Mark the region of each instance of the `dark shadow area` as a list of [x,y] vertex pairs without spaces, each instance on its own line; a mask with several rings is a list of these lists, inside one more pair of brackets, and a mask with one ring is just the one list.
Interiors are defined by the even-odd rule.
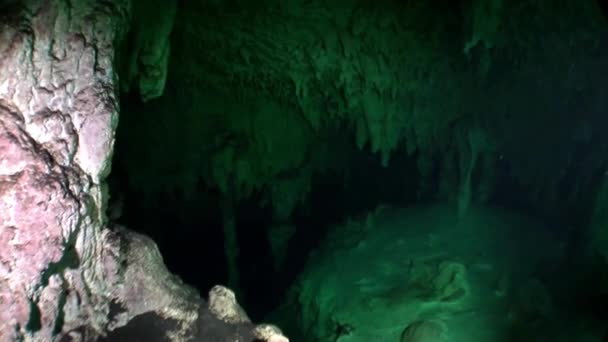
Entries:
[[[183,336],[181,341],[188,342],[229,342],[233,341],[254,342],[261,342],[253,334],[253,324],[247,323],[238,323],[232,324],[224,322],[215,317],[208,309],[202,306],[197,320],[188,330],[188,336]],[[97,342],[167,342],[175,340],[166,335],[176,329],[178,322],[170,319],[165,319],[153,313],[144,313],[134,318],[125,326],[112,331],[107,337],[98,339]]]
[[[137,129],[126,125],[119,125],[118,129],[112,169],[109,180],[111,198],[109,212],[115,211],[115,206],[121,206],[119,217],[115,218],[116,222],[136,231],[146,234],[156,242],[169,270],[178,275],[186,282],[199,289],[203,298],[211,287],[218,284],[225,284],[227,280],[227,270],[224,249],[222,222],[217,191],[208,188],[200,182],[193,193],[197,195],[189,198],[179,191],[157,193],[152,197],[129,184],[129,177],[123,163],[124,158],[133,158],[121,148],[123,140],[132,138],[130,132]],[[137,98],[125,97],[122,102],[123,111],[128,115],[140,108],[141,103]],[[159,163],[171,163],[171,160],[162,160],[159,155]]]
[[101,338],[96,342],[168,342],[172,340],[166,336],[166,332],[176,329],[178,322],[171,320],[166,320],[154,313],[145,313],[134,318],[125,326],[112,331],[106,338]]
[[[237,225],[240,247],[238,265],[239,265],[243,298],[239,299],[254,320],[261,319],[280,304],[286,291],[293,283],[304,266],[309,253],[318,245],[328,228],[350,217],[360,216],[382,204],[405,206],[413,204],[419,199],[417,195],[417,184],[419,180],[415,156],[408,155],[404,150],[395,151],[389,167],[382,166],[380,156],[367,151],[354,149],[347,183],[343,174],[336,172],[315,175],[312,190],[306,202],[296,208],[291,219],[297,229],[290,241],[284,268],[278,273],[274,268],[266,231],[272,220],[272,208],[268,205],[263,206],[262,194],[258,192],[238,205]],[[199,290],[203,296],[213,285],[227,283],[227,271],[218,191],[201,185],[188,197],[178,193],[160,193],[149,199],[130,186],[121,159],[130,157],[122,150],[121,140],[127,138],[131,127],[119,126],[112,173],[110,177],[111,194],[115,197],[124,196],[124,209],[117,222],[137,231],[151,236],[157,243],[168,269]],[[137,99],[135,103],[124,103],[125,115],[131,110],[137,110]]]
[[[274,269],[266,229],[272,222],[272,208],[267,205],[262,207],[263,195],[259,192],[239,204],[237,222],[240,246],[239,261],[243,294],[242,302],[253,319],[261,319],[280,304],[286,291],[293,283],[304,266],[309,254],[320,242],[328,228],[343,221],[346,217],[356,217],[372,210],[380,204],[385,204],[404,207],[433,199],[418,196],[420,178],[416,166],[416,155],[408,156],[405,150],[396,151],[388,167],[383,167],[378,154],[372,154],[366,150],[354,150],[350,163],[349,181],[345,183],[344,174],[333,172],[318,174],[314,179],[311,193],[305,203],[297,207],[292,216],[292,221],[297,227],[295,235],[291,238],[284,268],[279,273]],[[157,243],[169,269],[200,291],[203,296],[213,285],[226,283],[227,275],[219,197],[217,190],[200,185],[191,197],[185,197],[177,193],[158,194],[153,198],[143,199],[141,194],[130,187],[120,160],[129,157],[122,154],[121,141],[129,127],[119,127],[119,138],[116,144],[115,161],[110,181],[112,193],[123,193],[125,198],[124,211],[118,222],[152,237]],[[512,179],[508,162],[500,160],[495,191],[488,203],[537,217],[541,216],[554,227],[561,229],[565,243],[572,244],[573,252],[582,253],[585,232],[569,228],[576,222],[589,214],[582,209],[591,207],[589,203],[581,203],[581,207],[560,213],[551,217],[540,213],[533,199],[529,197],[525,187]],[[435,172],[435,178],[430,180],[431,186],[436,187],[440,176]],[[429,193],[436,193],[436,189],[430,189]]]

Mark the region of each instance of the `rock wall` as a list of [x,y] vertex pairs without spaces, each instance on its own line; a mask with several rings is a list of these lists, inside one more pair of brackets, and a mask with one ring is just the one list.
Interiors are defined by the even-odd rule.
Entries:
[[[155,244],[151,239],[118,227],[109,227],[103,213],[107,196],[104,180],[110,171],[115,129],[118,121],[118,76],[115,57],[130,28],[133,6],[128,0],[48,1],[5,1],[0,6],[0,341],[93,341],[125,331],[146,331],[128,328],[150,316],[170,324],[153,338],[164,341],[205,340],[205,333],[213,333],[206,322],[212,321],[222,328],[217,340],[248,334],[252,339],[266,330],[265,338],[281,336],[276,329],[257,328],[247,320],[239,320],[238,324],[248,323],[239,330],[236,323],[224,320],[191,289],[166,270]],[[164,73],[153,72],[166,69],[168,29],[151,42],[138,31],[135,37],[144,37],[144,43],[130,55],[123,50],[124,60],[145,61],[141,69],[130,69],[125,82],[138,82],[138,89],[144,99],[160,94],[164,85]],[[164,47],[163,53],[157,54],[154,46]]]
[[110,308],[110,290],[119,280],[117,259],[111,255],[107,232],[102,230],[103,178],[109,173],[114,131],[117,122],[118,104],[114,85],[116,76],[113,66],[115,45],[127,25],[128,1],[104,2],[86,1],[70,4],[64,1],[16,2],[4,9],[0,29],[0,148],[0,212],[2,216],[0,231],[0,273],[0,341],[22,338],[33,340],[51,340],[54,335],[85,325],[99,334],[107,327]]

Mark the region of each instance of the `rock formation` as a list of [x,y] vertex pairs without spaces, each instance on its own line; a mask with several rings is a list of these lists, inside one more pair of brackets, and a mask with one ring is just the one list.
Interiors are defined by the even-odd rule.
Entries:
[[[119,63],[124,71],[123,88],[137,90],[144,100],[162,94],[168,53],[168,37],[172,20],[171,15],[150,37],[145,30],[138,4],[127,0],[49,1],[31,1],[0,2],[0,341],[115,341],[120,339],[154,341],[242,341],[261,340],[286,341],[277,329],[253,325],[245,316],[237,322],[225,321],[197,293],[167,271],[154,242],[145,236],[109,224],[104,215],[108,194],[104,179],[110,172],[115,130],[118,120]],[[127,38],[139,42],[130,50],[124,44]]]

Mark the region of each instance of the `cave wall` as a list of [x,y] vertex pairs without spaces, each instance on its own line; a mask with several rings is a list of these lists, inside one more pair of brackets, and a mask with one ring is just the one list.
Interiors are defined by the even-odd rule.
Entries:
[[[172,23],[171,5],[168,1],[142,14],[138,2],[122,1],[25,1],[0,2],[0,341],[96,341],[146,338],[151,341],[226,340],[254,340],[287,342],[276,327],[266,325],[254,326],[237,302],[233,292],[221,286],[214,287],[206,302],[199,293],[168,272],[156,245],[150,238],[109,222],[105,215],[108,197],[106,178],[110,171],[119,107],[119,85],[138,92],[143,101],[162,94],[168,53],[168,37]],[[141,28],[156,22],[153,18],[162,18],[164,25],[150,32]],[[150,327],[162,327],[152,336],[148,335]],[[125,40],[139,43],[132,46],[124,45]],[[150,21],[141,23],[147,14]]]
[[115,45],[128,25],[128,2],[79,2],[71,5],[61,1],[31,2],[12,2],[3,9],[0,24],[0,65],[1,175],[0,210],[2,217],[0,260],[2,274],[0,284],[0,340],[52,340],[54,335],[78,328],[81,323],[87,323],[93,331],[101,331],[108,322],[109,302],[107,298],[118,281],[112,268],[111,255],[100,249],[109,235],[101,229],[103,222],[101,209],[105,196],[102,181],[109,171],[118,111],[116,94],[113,90],[116,76],[113,66]]

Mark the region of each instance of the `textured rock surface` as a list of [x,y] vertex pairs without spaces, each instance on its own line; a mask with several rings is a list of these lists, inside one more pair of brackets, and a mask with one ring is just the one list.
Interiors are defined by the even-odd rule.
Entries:
[[209,302],[207,306],[204,301],[199,301],[197,305],[191,304],[192,308],[197,307],[197,311],[172,311],[176,313],[191,313],[190,319],[171,318],[154,311],[147,312],[137,316],[126,325],[115,330],[98,342],[132,341],[153,342],[188,341],[241,342],[263,341],[274,342],[289,342],[279,329],[272,325],[254,325],[236,301],[232,291],[224,287],[216,286],[209,292]]
[[[198,294],[167,271],[157,248],[151,239],[119,227],[107,227],[103,213],[107,195],[103,179],[109,173],[118,111],[117,97],[117,75],[114,58],[117,47],[128,31],[131,6],[128,0],[99,1],[95,0],[71,2],[52,0],[1,3],[0,11],[0,341],[87,341],[104,340],[221,341],[241,334],[239,341],[248,341],[267,331],[267,326],[257,327],[244,317],[236,323],[226,322],[215,316]],[[143,98],[158,95],[164,84],[164,73],[150,75],[147,71],[164,69],[165,58],[149,58],[151,45],[147,40],[134,58],[148,61],[139,79]],[[165,35],[156,39],[152,45],[166,46]],[[281,336],[277,329],[263,338],[276,339]],[[233,294],[230,301],[236,305]]]
[[109,290],[120,280],[118,255],[113,255],[108,231],[102,230],[101,208],[103,204],[102,180],[109,171],[118,108],[113,85],[116,77],[113,67],[114,45],[127,25],[124,15],[129,6],[126,1],[105,2],[81,1],[70,4],[62,1],[32,1],[14,4],[4,8],[0,28],[0,178],[0,266],[0,340],[14,340],[21,336],[31,340],[52,340],[53,335],[60,334],[84,324],[97,333],[107,328],[110,305]]

